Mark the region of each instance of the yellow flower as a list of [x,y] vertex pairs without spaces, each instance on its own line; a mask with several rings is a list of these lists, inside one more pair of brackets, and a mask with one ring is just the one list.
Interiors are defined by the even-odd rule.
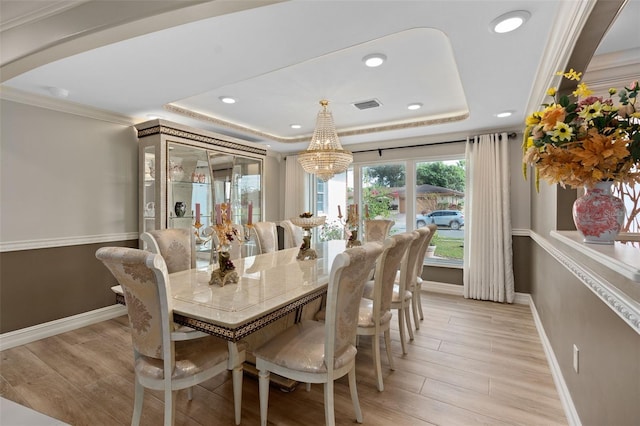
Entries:
[[586,120],[591,120],[594,118],[602,116],[602,104],[598,101],[597,101],[590,105],[586,105],[578,115]]
[[572,139],[573,135],[573,129],[568,125],[562,122],[557,122],[555,127],[552,133],[552,140],[556,142],[561,141],[568,141]]
[[553,87],[552,87],[547,90],[547,95],[554,97],[555,96],[557,92],[557,88]]
[[574,96],[579,97],[586,97],[590,96],[593,92],[593,91],[589,89],[587,85],[584,83],[579,83],[575,91],[573,93]]
[[609,95],[613,95],[617,93],[617,89],[615,88],[610,88],[608,91]]
[[529,115],[526,119],[526,125],[528,126],[532,126],[537,124],[540,123],[541,117],[539,113],[537,112],[532,113],[534,114]]
[[556,73],[556,75],[563,76],[568,79],[571,80],[579,81],[582,74],[581,72],[577,72],[572,69],[571,68],[569,72],[564,72],[560,71]]

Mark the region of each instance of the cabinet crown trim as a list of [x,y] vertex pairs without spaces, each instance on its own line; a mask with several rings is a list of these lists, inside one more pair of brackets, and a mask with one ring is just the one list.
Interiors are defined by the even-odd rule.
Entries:
[[157,134],[161,134],[173,136],[209,144],[214,146],[223,147],[239,151],[247,152],[267,156],[267,150],[221,139],[190,132],[164,125],[158,125],[148,128],[142,129],[138,129],[137,134],[139,139]]

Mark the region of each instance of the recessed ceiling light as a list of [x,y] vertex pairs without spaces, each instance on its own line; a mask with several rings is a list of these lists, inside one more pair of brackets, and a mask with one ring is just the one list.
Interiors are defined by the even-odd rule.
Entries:
[[422,107],[422,103],[412,103],[407,106],[407,109],[412,110],[416,110],[421,108]]
[[499,118],[503,118],[511,116],[513,113],[513,111],[505,111],[501,112],[494,115]]
[[292,124],[289,126],[293,129],[300,129],[302,126],[298,124]]
[[498,33],[507,33],[515,30],[523,25],[530,17],[530,13],[526,11],[513,11],[500,16],[491,22],[490,28],[493,32]]
[[55,87],[49,87],[48,90],[53,96],[60,98],[67,98],[69,94],[69,90],[63,88]]
[[236,103],[236,100],[234,98],[227,96],[222,96],[218,98],[224,103],[228,104],[232,104]]
[[377,67],[383,64],[386,60],[386,55],[382,54],[371,54],[364,57],[363,60],[366,66],[371,67]]

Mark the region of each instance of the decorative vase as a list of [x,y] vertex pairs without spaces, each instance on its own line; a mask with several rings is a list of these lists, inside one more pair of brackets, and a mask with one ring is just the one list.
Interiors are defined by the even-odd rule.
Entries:
[[592,188],[585,188],[585,194],[577,199],[573,205],[573,217],[577,230],[582,234],[584,243],[603,244],[613,244],[622,227],[625,213],[625,209],[623,201],[619,198],[612,195],[612,182],[599,182]]
[[186,204],[183,202],[176,202],[174,207],[174,211],[177,217],[182,217],[185,215],[186,211]]

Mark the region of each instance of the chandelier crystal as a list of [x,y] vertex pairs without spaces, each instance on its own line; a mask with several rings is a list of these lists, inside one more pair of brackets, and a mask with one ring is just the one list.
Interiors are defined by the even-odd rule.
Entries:
[[309,146],[306,150],[299,153],[298,157],[298,161],[307,173],[314,174],[324,181],[331,179],[334,175],[345,172],[354,159],[351,152],[343,149],[338,137],[335,127],[332,114],[327,108],[329,102],[321,99],[320,103],[322,110],[318,112],[316,126]]

